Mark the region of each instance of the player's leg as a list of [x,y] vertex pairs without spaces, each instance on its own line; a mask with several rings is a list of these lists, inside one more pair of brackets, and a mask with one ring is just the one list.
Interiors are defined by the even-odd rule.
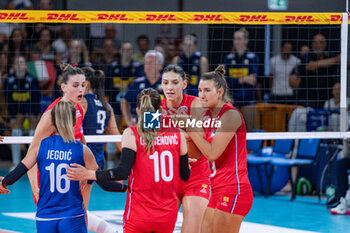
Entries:
[[184,233],[199,233],[201,228],[202,223],[205,211],[206,211],[209,201],[209,200],[203,197],[195,196],[186,196],[182,199],[182,203],[183,209],[182,207],[183,217],[183,222],[181,232]]
[[252,206],[253,199],[253,195],[251,189],[250,189],[242,194],[223,194],[219,196],[216,204],[216,208],[213,221],[213,233],[238,233],[240,229],[241,224],[244,218],[249,212]]
[[156,233],[173,233],[175,226],[176,220],[174,220],[164,223],[157,223],[155,227],[157,227],[151,232]]
[[42,221],[37,220],[36,222],[37,228],[37,232],[40,233],[59,233],[58,224],[58,220]]
[[240,227],[242,222],[244,218],[244,216],[235,214],[228,213],[217,209],[215,211],[213,222],[213,229],[212,233],[239,233]]
[[204,214],[204,215],[201,227],[201,233],[212,233],[213,227],[213,223],[215,211],[215,209],[208,206]]
[[61,219],[58,224],[58,228],[60,233],[87,233],[87,229],[85,216],[79,216],[81,217],[77,217]]

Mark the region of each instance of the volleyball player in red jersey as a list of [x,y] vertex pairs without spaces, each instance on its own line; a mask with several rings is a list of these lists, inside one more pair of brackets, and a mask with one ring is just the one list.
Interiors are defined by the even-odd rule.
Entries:
[[212,196],[204,216],[201,233],[214,233],[239,232],[240,226],[244,218],[248,213],[252,206],[253,196],[248,176],[246,157],[247,157],[246,144],[246,127],[241,113],[229,103],[227,84],[224,77],[224,66],[219,65],[214,72],[205,73],[201,78],[199,85],[199,96],[202,107],[208,108],[203,120],[213,119],[217,122],[221,122],[221,126],[217,128],[213,127],[204,128],[204,138],[197,132],[203,129],[195,129],[189,131],[188,134],[205,157],[210,161],[212,170],[211,179]]
[[122,152],[120,164],[117,168],[101,171],[88,170],[80,165],[74,164],[67,168],[67,175],[70,180],[82,180],[87,179],[101,181],[126,179],[130,175],[128,186],[127,200],[124,215],[124,223],[123,225],[124,233],[169,233],[173,232],[177,216],[177,188],[179,177],[184,181],[188,180],[190,173],[188,162],[186,138],[180,130],[175,128],[167,129],[148,129],[144,128],[144,113],[148,111],[159,113],[161,105],[161,101],[159,93],[153,89],[149,88],[140,92],[137,97],[137,105],[138,121],[137,126],[133,126],[126,129],[123,134],[122,143]]
[[[197,162],[190,162],[191,168],[191,176],[187,182],[179,180],[178,193],[179,207],[182,203],[183,218],[182,233],[199,233],[205,211],[209,202],[210,194],[210,171],[208,161],[204,156],[192,154],[191,146],[196,146],[192,143],[188,143],[190,157],[197,159]],[[162,79],[162,88],[166,98],[162,99],[162,113],[163,117],[169,117],[179,115],[184,115],[190,117],[192,115],[199,114],[197,110],[201,109],[201,106],[197,97],[189,95],[183,94],[183,90],[186,88],[187,84],[186,74],[180,66],[174,65],[169,65],[163,70]]]
[[[82,122],[84,113],[79,103],[81,102],[85,89],[85,77],[83,71],[77,67],[73,67],[67,64],[61,66],[62,71],[63,71],[61,83],[61,89],[63,93],[63,97],[56,99],[48,108],[42,116],[36,128],[34,136],[26,155],[33,153],[34,150],[40,146],[41,140],[54,134],[55,132],[55,128],[52,122],[51,117],[51,109],[61,100],[67,101],[73,103],[77,110],[76,118],[77,120],[74,130],[75,138],[81,142],[85,143],[82,131]],[[33,168],[28,171],[28,177],[32,188],[34,200],[37,203],[39,191],[38,177],[38,173],[37,164]]]

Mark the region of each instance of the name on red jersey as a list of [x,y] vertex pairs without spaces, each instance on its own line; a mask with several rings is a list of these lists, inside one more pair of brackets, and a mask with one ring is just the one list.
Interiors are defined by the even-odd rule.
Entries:
[[[164,136],[159,136],[155,137],[155,145],[178,145],[179,142],[178,137],[177,135],[166,136],[166,135]],[[144,141],[141,136],[140,139],[140,143],[141,145],[145,145]]]

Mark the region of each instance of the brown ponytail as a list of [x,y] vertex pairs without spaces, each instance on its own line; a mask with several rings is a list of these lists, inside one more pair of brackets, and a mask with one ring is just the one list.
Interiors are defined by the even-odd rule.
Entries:
[[223,94],[223,101],[226,103],[232,102],[228,92],[228,86],[225,77],[225,69],[224,65],[219,65],[214,71],[205,73],[203,75],[201,78],[201,80],[211,80],[214,82],[216,89],[224,88],[223,89],[224,93]]

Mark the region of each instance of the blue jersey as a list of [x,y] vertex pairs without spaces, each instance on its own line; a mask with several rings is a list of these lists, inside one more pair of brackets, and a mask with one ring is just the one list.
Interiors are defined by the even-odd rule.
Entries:
[[180,56],[180,58],[178,62],[178,65],[182,67],[185,72],[189,75],[190,79],[186,92],[187,94],[195,96],[198,96],[198,87],[199,81],[201,74],[201,69],[200,64],[201,54],[199,51],[195,51],[190,58],[187,58],[184,53]]
[[246,105],[255,104],[256,102],[256,98],[257,86],[253,86],[249,84],[245,83],[239,83],[239,78],[247,76],[251,74],[258,74],[258,67],[259,61],[258,56],[254,53],[247,50],[241,57],[235,52],[228,54],[225,59],[224,63],[226,68],[226,72],[227,76],[226,79],[229,89],[234,100],[235,105],[239,107]]
[[42,140],[37,157],[37,161],[39,173],[39,177],[40,189],[36,217],[42,219],[57,219],[71,217],[80,216],[85,214],[83,203],[83,198],[80,189],[80,181],[69,181],[66,174],[66,167],[73,162],[84,166],[83,149],[83,144],[78,141],[75,143],[65,143],[60,135],[54,135]]
[[[107,113],[100,100],[98,100],[95,94],[89,93],[84,96],[87,100],[88,106],[83,122],[84,135],[103,135],[105,132],[107,126],[110,119],[111,113]],[[104,156],[103,143],[89,143],[86,145],[90,148],[94,155],[97,163],[99,164],[100,161],[104,160]]]
[[37,78],[28,73],[27,72],[23,78],[19,78],[14,74],[11,75],[6,79],[4,87],[4,95],[6,99],[7,104],[8,112],[10,116],[15,116],[20,113],[25,115],[26,114],[31,114],[38,115],[40,112],[40,93],[39,84]]
[[163,93],[161,87],[161,78],[159,78],[157,82],[152,85],[146,77],[145,75],[144,77],[140,77],[134,80],[134,82],[130,84],[130,85],[124,97],[126,99],[130,106],[130,110],[133,115],[136,115],[137,99],[137,97],[138,93],[144,89],[148,88],[152,88],[156,90],[161,94]]

